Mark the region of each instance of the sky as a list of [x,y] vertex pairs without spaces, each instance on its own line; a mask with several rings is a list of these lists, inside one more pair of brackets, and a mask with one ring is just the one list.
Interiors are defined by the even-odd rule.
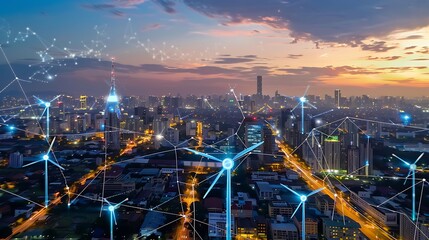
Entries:
[[263,93],[273,95],[276,90],[281,94],[297,97],[304,92],[306,86],[310,86],[309,94],[320,95],[328,94],[333,95],[334,89],[341,89],[344,96],[360,95],[383,96],[388,95],[412,97],[426,96],[429,85],[429,0],[365,0],[355,1],[333,0],[150,0],[85,0],[67,1],[45,0],[4,0],[0,9],[0,73],[0,86],[2,95],[19,90],[18,82],[13,82],[16,74],[25,90],[56,93],[100,95],[107,94],[109,87],[111,57],[115,58],[118,92],[122,95],[156,95],[219,94],[228,92],[231,87],[241,94],[252,94],[256,92],[256,75],[263,75]]

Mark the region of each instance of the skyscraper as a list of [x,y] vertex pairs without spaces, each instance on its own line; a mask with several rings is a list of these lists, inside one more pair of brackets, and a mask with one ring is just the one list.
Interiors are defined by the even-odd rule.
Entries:
[[258,96],[262,96],[262,76],[257,76],[257,94]]
[[340,149],[341,143],[338,139],[338,136],[332,136],[324,140],[324,151],[326,163],[325,161],[324,165],[324,169],[327,170],[339,170],[341,169],[340,162],[340,155],[341,151]]
[[111,81],[111,85],[109,94],[107,98],[105,113],[105,140],[107,144],[107,148],[110,150],[120,150],[120,132],[119,134],[120,126],[120,114],[121,116],[119,105],[119,99],[116,93],[115,73],[113,59],[112,60]]
[[12,168],[21,168],[23,165],[23,156],[22,154],[18,152],[13,152],[15,153],[11,153],[9,157],[9,167]]
[[335,89],[334,96],[335,94],[335,106],[338,108],[340,108],[341,104],[340,106],[341,96],[341,90],[339,89]]
[[84,110],[87,109],[87,96],[83,95],[81,95],[80,98],[80,109]]

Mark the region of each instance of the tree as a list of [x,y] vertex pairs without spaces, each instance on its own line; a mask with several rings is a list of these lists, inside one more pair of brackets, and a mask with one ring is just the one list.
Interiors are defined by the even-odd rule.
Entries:
[[0,238],[3,239],[11,235],[12,233],[12,228],[11,228],[7,226],[0,228]]
[[50,228],[46,229],[45,229],[42,234],[44,237],[45,235],[45,239],[56,239],[57,235],[57,233],[54,229]]

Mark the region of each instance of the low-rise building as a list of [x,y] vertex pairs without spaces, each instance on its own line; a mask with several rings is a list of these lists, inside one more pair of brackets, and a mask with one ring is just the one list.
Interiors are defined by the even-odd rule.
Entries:
[[333,219],[326,217],[322,218],[323,238],[330,240],[340,239],[347,240],[356,240],[360,239],[361,233],[359,229],[360,225],[356,222],[349,218],[344,216],[344,218],[336,215]]
[[275,218],[278,215],[282,215],[290,218],[292,216],[294,209],[288,202],[284,201],[271,201],[268,206],[269,215],[271,218]]
[[298,231],[295,225],[291,223],[271,223],[271,231],[272,239],[275,240],[286,240],[284,239],[293,240],[298,240],[299,238]]
[[271,186],[268,182],[256,182],[256,188],[259,200],[270,200],[272,199],[274,194],[273,195],[273,190]]

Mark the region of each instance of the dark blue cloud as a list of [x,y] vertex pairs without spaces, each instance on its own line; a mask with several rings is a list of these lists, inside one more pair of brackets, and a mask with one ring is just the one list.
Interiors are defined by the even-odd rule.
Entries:
[[372,41],[369,43],[363,43],[360,45],[362,49],[362,50],[378,52],[386,52],[388,51],[397,48],[394,46],[390,46],[384,41]]
[[310,39],[318,41],[346,43],[360,45],[361,41],[372,36],[383,36],[397,30],[413,29],[429,25],[429,0],[365,0],[355,1],[333,0],[300,0],[296,1],[274,0],[184,0],[185,4],[191,8],[209,17],[217,19],[225,25],[237,23],[252,22],[265,24],[278,29],[290,29],[292,37],[299,39]]

